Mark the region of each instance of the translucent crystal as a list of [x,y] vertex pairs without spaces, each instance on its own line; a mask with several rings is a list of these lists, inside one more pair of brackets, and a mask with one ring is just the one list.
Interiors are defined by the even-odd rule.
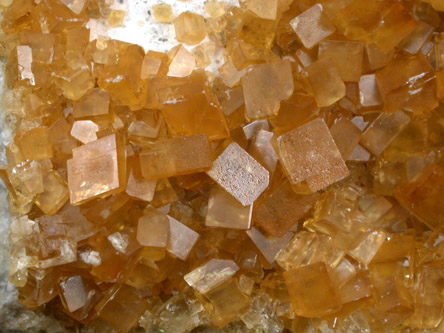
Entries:
[[242,77],[242,85],[244,94],[247,116],[251,119],[269,117],[277,114],[281,101],[290,97],[293,92],[293,81],[290,63],[287,59],[282,61],[269,63],[265,64],[257,65],[249,69],[246,74]]
[[337,291],[333,284],[326,266],[324,263],[318,263],[291,270],[283,273],[288,290],[290,295],[294,310],[296,314],[305,317],[312,318],[333,313],[341,309],[342,304]]
[[358,42],[346,42],[333,40],[321,41],[319,47],[319,58],[327,57],[331,59],[336,67],[343,81],[350,81],[355,82],[359,81],[362,69],[363,57],[363,44]]
[[154,17],[157,22],[162,23],[171,23],[173,20],[173,15],[171,6],[167,4],[157,4],[152,6],[153,12]]
[[125,169],[122,163],[124,163],[123,149],[116,133],[77,148],[73,150],[73,158],[67,161],[68,173],[68,183],[70,194],[71,204],[77,204],[93,198],[97,196],[109,194],[121,191],[125,181]]
[[174,24],[176,35],[177,40],[181,43],[183,43],[191,45],[195,45],[201,42],[205,38],[206,34],[206,30],[204,18],[200,15],[190,12],[186,12],[181,14],[174,20]]
[[240,268],[231,260],[216,259],[212,259],[202,266],[200,266],[184,276],[185,281],[192,287],[202,294],[204,294],[221,284],[225,281],[231,278]]
[[251,224],[253,205],[247,206],[242,205],[232,196],[224,190],[215,185],[211,191],[208,203],[207,214],[205,220],[205,225],[209,227],[218,227],[234,229],[249,229]]
[[317,4],[312,7],[308,9],[298,16],[291,21],[290,23],[292,27],[301,41],[304,46],[309,49],[316,45],[321,41],[329,36],[335,32],[335,27],[324,14],[322,6],[319,4]]
[[360,97],[360,101],[361,105],[366,107],[375,106],[381,105],[383,101],[382,100],[381,96],[377,87],[375,74],[367,74],[369,75],[364,75],[360,77],[359,81]]
[[339,72],[330,58],[324,57],[314,62],[305,69],[305,77],[307,78],[308,84],[316,101],[318,107],[326,107],[331,105],[345,96],[345,86]]
[[96,133],[98,132],[99,128],[95,123],[89,120],[83,120],[79,121],[75,121],[71,130],[71,136],[72,136],[83,143],[84,144],[97,140],[97,135]]
[[247,3],[247,9],[257,15],[258,17],[269,20],[275,20],[276,18],[278,6],[278,0],[271,0],[267,1],[261,0],[249,0]]
[[166,250],[170,253],[182,260],[186,260],[190,252],[200,236],[197,232],[189,228],[175,219],[169,216],[167,216],[169,220],[169,236],[167,245]]
[[287,244],[293,236],[293,232],[288,232],[283,236],[278,238],[276,237],[267,236],[263,234],[258,230],[256,228],[252,228],[246,232],[247,234],[262,254],[268,262],[269,264],[273,264],[276,258],[281,251]]
[[144,215],[138,220],[137,233],[137,239],[139,243],[143,246],[158,247],[166,247],[168,241],[169,231],[169,221],[166,215],[162,214],[154,209],[149,209],[144,211]]
[[212,153],[209,141],[206,135],[197,135],[193,136],[160,140],[150,146],[149,150],[145,151],[140,154],[140,164],[143,177],[148,180],[153,180],[203,171],[209,169],[212,165]]
[[375,119],[373,123],[368,126],[362,135],[361,144],[371,152],[376,155],[380,155],[410,121],[410,117],[400,110],[399,110],[394,113],[382,113]]
[[90,117],[95,116],[108,114],[109,110],[109,93],[98,88],[94,88],[89,92],[80,100],[73,103],[73,116],[76,118]]
[[44,191],[36,196],[34,203],[46,214],[52,215],[58,212],[69,199],[69,193],[67,185],[64,179],[55,171],[52,171],[43,178],[43,185]]

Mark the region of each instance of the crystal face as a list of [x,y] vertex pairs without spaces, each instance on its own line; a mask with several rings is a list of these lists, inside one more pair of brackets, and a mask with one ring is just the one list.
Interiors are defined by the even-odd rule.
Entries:
[[1,21],[0,54],[5,63],[1,113],[4,151],[0,152],[0,177],[8,194],[10,232],[0,233],[0,250],[8,244],[9,258],[0,251],[0,264],[8,258],[8,278],[19,305],[7,293],[0,309],[4,331],[62,331],[97,332],[271,332],[444,332],[444,106],[444,7],[441,0],[209,0],[202,1],[0,0]]

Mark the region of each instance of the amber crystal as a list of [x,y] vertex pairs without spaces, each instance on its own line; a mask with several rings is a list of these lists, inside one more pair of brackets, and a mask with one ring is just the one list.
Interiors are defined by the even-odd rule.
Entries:
[[[8,194],[10,217],[8,280],[17,290],[19,305],[38,314],[22,313],[6,296],[0,311],[0,331],[151,332],[244,332],[249,333],[444,332],[444,321],[444,9],[443,0],[211,0],[205,1],[1,0],[0,53],[4,66],[2,145],[0,175]],[[42,316],[51,316],[57,323],[48,326]]]

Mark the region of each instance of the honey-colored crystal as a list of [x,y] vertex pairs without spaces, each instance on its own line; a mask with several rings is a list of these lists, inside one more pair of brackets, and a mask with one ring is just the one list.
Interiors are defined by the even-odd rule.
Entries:
[[326,57],[320,59],[313,63],[305,69],[305,77],[318,106],[319,107],[326,107],[332,105],[346,95],[345,86],[339,72],[330,58]]
[[73,150],[73,158],[67,162],[68,172],[68,182],[71,204],[77,204],[93,198],[97,196],[101,196],[121,191],[126,183],[126,172],[124,164],[123,148],[119,138],[116,134],[113,134],[77,148]]
[[362,136],[361,144],[371,152],[376,155],[380,155],[385,149],[395,138],[410,121],[410,117],[400,110],[399,110],[394,113],[381,113],[375,121],[367,127]]
[[291,183],[303,192],[315,192],[347,176],[349,172],[336,145],[335,144],[328,128],[322,119],[316,119],[277,138],[280,160],[288,176]]
[[205,220],[205,225],[209,227],[217,227],[235,229],[250,229],[251,223],[253,205],[247,206],[242,205],[232,196],[223,189],[222,189],[215,185],[211,191],[208,203],[207,214]]
[[61,207],[68,201],[69,197],[69,193],[66,182],[61,177],[56,171],[52,171],[43,178],[43,185],[44,191],[36,196],[35,203],[45,214],[52,215],[58,212]]
[[251,119],[270,117],[277,114],[281,101],[290,97],[293,92],[293,81],[290,62],[284,59],[283,61],[257,65],[251,68],[242,78],[242,84],[245,101],[246,111],[247,117]]
[[324,14],[322,5],[317,4],[312,7],[308,9],[292,20],[290,23],[292,27],[301,41],[304,46],[309,49],[313,47],[326,38],[335,32],[335,27]]
[[93,121],[87,120],[82,120],[74,122],[73,126],[71,130],[71,136],[72,136],[83,143],[84,144],[97,140],[97,136],[96,132],[98,132],[99,128]]
[[349,81],[358,82],[362,71],[363,55],[363,44],[358,42],[347,42],[331,40],[321,41],[319,45],[319,58],[326,57],[331,59],[336,67],[343,81]]
[[186,260],[189,254],[196,242],[200,236],[199,234],[190,228],[173,218],[168,215],[169,223],[169,236],[167,246],[166,248],[168,252],[182,260]]
[[205,38],[206,34],[206,29],[204,19],[201,15],[189,12],[180,14],[177,18],[174,19],[174,25],[176,34],[176,38],[179,42],[191,45],[195,45],[201,42]]
[[207,292],[204,296],[208,303],[206,307],[206,311],[212,324],[218,327],[223,327],[228,323],[238,318],[241,314],[247,310],[250,303],[249,298],[241,292],[236,278],[231,278],[221,285]]
[[167,4],[157,4],[152,6],[153,12],[154,17],[157,22],[162,23],[171,23],[173,20],[173,15],[171,6]]
[[90,117],[95,116],[108,114],[109,110],[109,93],[98,88],[94,88],[89,92],[80,100],[73,103],[73,116],[76,118]]
[[47,127],[37,127],[26,131],[19,131],[16,135],[14,141],[16,145],[17,145],[24,160],[40,160],[48,158],[52,158],[52,149],[51,145],[49,141],[49,132]]
[[[2,108],[6,127],[1,129],[5,148],[0,171],[10,212],[8,281],[17,289],[17,301],[27,310],[39,312],[39,320],[29,322],[30,314],[4,320],[5,329],[49,330],[43,316],[49,315],[62,329],[86,332],[142,331],[183,333],[196,331],[245,332],[444,332],[443,292],[444,156],[444,23],[442,0],[286,0],[202,1],[198,13],[184,12],[197,4],[149,1],[73,0],[0,0],[1,21],[0,54],[5,63]],[[128,43],[139,33],[139,45]]]
[[212,153],[208,138],[204,135],[197,135],[193,136],[160,140],[148,148],[148,150],[140,154],[140,164],[143,177],[148,180],[153,180],[203,171],[209,169],[212,165]]
[[324,263],[317,263],[285,272],[284,273],[285,282],[287,286],[295,313],[301,316],[311,318],[326,315],[340,310],[341,306],[341,301],[337,291],[333,284],[328,271]]
[[272,0],[268,1],[260,0],[249,0],[247,3],[247,9],[252,12],[259,17],[264,19],[271,20],[275,20],[276,18],[278,6],[278,0]]
[[143,246],[154,247],[166,247],[168,241],[169,233],[169,221],[166,215],[162,214],[154,209],[145,210],[144,215],[138,220],[137,233],[137,239],[139,243]]

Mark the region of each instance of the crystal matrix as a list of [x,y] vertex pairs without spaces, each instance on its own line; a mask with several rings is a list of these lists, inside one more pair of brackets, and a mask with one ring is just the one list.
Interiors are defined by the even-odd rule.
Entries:
[[[444,214],[442,200],[444,193],[444,32],[442,0],[214,0],[206,1],[0,0],[1,23],[0,56],[4,58],[5,89],[2,100],[2,113],[12,135],[5,148],[0,175],[9,194],[10,219],[8,280],[17,288],[18,301],[27,309],[48,316],[68,332],[285,332],[443,332]],[[26,322],[15,312],[0,313],[0,327],[5,331],[62,330]]]

